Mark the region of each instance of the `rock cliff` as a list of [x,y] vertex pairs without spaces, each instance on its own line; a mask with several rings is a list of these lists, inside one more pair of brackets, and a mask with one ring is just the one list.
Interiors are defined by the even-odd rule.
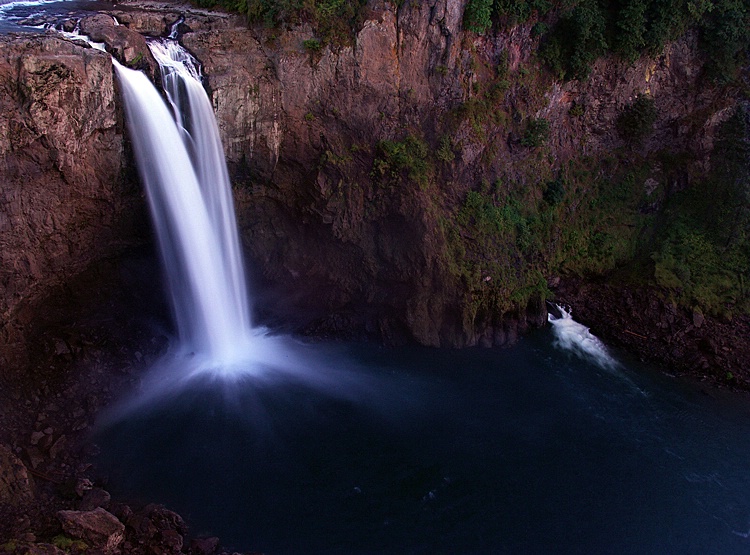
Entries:
[[[311,49],[312,29],[304,25],[284,31],[248,27],[240,18],[168,4],[138,4],[139,9],[110,10],[131,31],[160,36],[182,15],[181,42],[200,60],[216,112],[234,182],[242,235],[255,271],[256,309],[268,321],[317,334],[369,334],[394,342],[412,339],[434,346],[503,345],[514,341],[518,333],[544,322],[544,298],[558,271],[588,269],[566,261],[601,247],[610,269],[619,255],[608,230],[585,230],[585,245],[563,231],[569,220],[593,216],[578,207],[597,194],[597,188],[582,181],[555,214],[544,203],[551,181],[582,166],[599,180],[621,180],[629,164],[644,166],[630,178],[629,193],[646,198],[632,215],[663,210],[666,196],[706,170],[717,127],[730,116],[739,96],[703,82],[694,35],[670,44],[660,56],[629,63],[611,58],[600,58],[587,81],[557,82],[533,60],[538,42],[529,23],[481,36],[462,31],[463,3],[440,0],[396,4],[374,0],[351,44]],[[7,343],[20,305],[133,240],[132,222],[143,209],[137,189],[127,175],[129,163],[108,56],[50,36],[1,39],[4,115],[2,122],[3,195],[0,204],[0,240],[3,246],[1,305]],[[617,120],[640,95],[652,97],[658,117],[647,135],[635,145],[618,133]],[[114,53],[126,56],[121,40],[99,21],[88,22]],[[509,217],[508,229],[486,231],[480,210]],[[667,150],[686,162],[669,168],[649,155]],[[534,136],[535,123],[544,122],[543,141]],[[504,202],[516,211],[501,213]],[[614,161],[609,153],[628,152]],[[527,231],[545,224],[544,233]],[[637,224],[617,222],[623,230]]]
[[0,290],[0,354],[20,353],[17,342],[22,342],[21,330],[39,309],[36,303],[56,288],[60,288],[93,262],[116,254],[144,233],[135,227],[143,224],[142,198],[137,183],[125,178],[123,129],[118,110],[111,63],[109,55],[51,36],[22,35],[18,37],[0,36],[0,103],[2,115],[0,119]]

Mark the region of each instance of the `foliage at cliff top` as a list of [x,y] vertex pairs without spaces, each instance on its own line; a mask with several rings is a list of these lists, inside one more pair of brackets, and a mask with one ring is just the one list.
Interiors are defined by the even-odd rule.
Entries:
[[303,23],[309,23],[323,43],[348,43],[360,27],[364,19],[367,0],[191,0],[201,7],[217,7],[246,15],[250,24],[261,24],[269,28],[284,28]]
[[535,28],[542,35],[540,53],[542,60],[561,78],[586,78],[592,63],[601,55],[612,53],[632,62],[643,54],[655,55],[662,50],[666,42],[676,39],[692,27],[698,30],[702,47],[708,58],[706,69],[712,79],[719,82],[732,81],[742,64],[747,63],[750,40],[750,0],[563,0],[557,3],[546,0],[468,0],[464,14],[464,28],[479,34],[518,23],[537,21]]
[[[662,50],[666,42],[676,39],[692,28],[698,30],[702,47],[708,58],[707,73],[714,81],[722,83],[734,80],[740,67],[747,63],[750,40],[750,0],[559,0],[467,0],[464,11],[464,28],[481,35],[495,28],[504,28],[520,23],[536,21],[535,36],[541,35],[540,58],[559,78],[587,78],[592,63],[600,56],[611,53],[631,62],[643,54],[654,55]],[[285,28],[302,23],[309,23],[322,43],[349,44],[366,17],[367,0],[191,0],[201,7],[217,7],[246,15],[250,24],[261,24],[269,28]],[[398,6],[405,4],[405,0],[395,0]]]

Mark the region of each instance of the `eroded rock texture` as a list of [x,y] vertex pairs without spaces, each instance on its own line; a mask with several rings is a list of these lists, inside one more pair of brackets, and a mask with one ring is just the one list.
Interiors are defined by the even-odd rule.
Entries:
[[137,187],[123,179],[123,136],[118,111],[110,56],[54,37],[19,37],[0,37],[0,216],[0,346],[11,352],[25,322],[33,317],[33,310],[25,314],[24,309],[86,268],[91,262],[113,254],[138,234],[132,228],[134,207],[142,204]]

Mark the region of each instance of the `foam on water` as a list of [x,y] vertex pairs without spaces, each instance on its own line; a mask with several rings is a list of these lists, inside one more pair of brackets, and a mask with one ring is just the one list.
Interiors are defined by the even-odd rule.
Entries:
[[611,357],[602,341],[590,332],[589,328],[574,320],[571,313],[563,307],[556,305],[561,315],[558,317],[549,312],[548,320],[552,326],[555,338],[554,344],[559,348],[572,353],[605,369],[611,369],[617,367],[617,361]]

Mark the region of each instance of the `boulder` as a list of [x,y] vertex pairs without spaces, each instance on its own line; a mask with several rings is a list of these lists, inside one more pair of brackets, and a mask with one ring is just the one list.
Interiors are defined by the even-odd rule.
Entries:
[[139,33],[123,25],[118,25],[112,16],[101,14],[83,18],[80,23],[81,32],[90,37],[93,41],[105,43],[108,52],[126,66],[145,71],[153,79],[159,75],[158,66],[151,53],[144,37]]
[[113,553],[124,538],[125,526],[112,514],[101,508],[97,508],[90,511],[60,511],[57,516],[61,523],[65,533],[75,538],[80,539],[94,547],[102,550],[106,553]]
[[92,488],[84,493],[83,498],[80,504],[79,509],[83,511],[89,511],[100,507],[106,509],[108,509],[111,499],[110,493],[101,488]]

